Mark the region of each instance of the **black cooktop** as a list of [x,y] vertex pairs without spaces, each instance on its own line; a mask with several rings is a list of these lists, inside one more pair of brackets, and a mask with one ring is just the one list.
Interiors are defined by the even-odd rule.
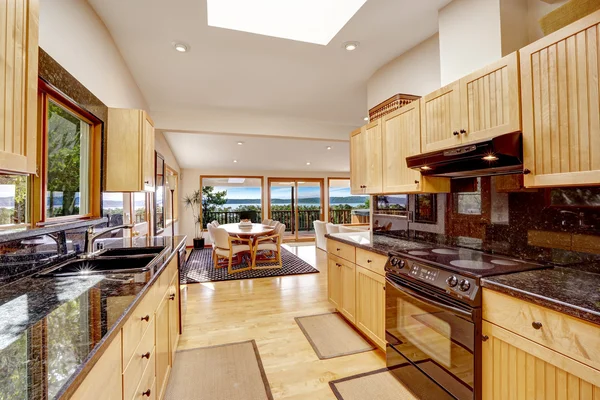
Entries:
[[427,265],[436,266],[440,268],[474,278],[478,278],[545,268],[549,267],[544,265],[497,255],[492,255],[477,251],[458,247],[444,247],[431,244],[423,246],[417,249],[408,249],[390,253],[390,256],[407,257]]

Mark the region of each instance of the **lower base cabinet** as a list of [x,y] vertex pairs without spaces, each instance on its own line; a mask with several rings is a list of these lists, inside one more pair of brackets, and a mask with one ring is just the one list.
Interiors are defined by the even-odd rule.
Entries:
[[360,266],[356,266],[356,326],[381,348],[385,349],[386,345],[385,336],[385,278],[380,275]]
[[156,312],[156,373],[157,391],[160,399],[162,398],[167,385],[167,381],[170,371],[170,364],[169,360],[170,356],[169,335],[169,301],[165,296],[162,300]]

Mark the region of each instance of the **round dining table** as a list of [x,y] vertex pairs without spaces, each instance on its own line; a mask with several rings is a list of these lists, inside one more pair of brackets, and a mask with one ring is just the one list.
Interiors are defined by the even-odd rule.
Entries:
[[257,223],[253,223],[252,225],[244,226],[240,226],[239,223],[231,223],[227,224],[219,225],[219,227],[224,229],[228,232],[230,236],[235,236],[248,239],[252,238],[254,241],[257,237],[268,235],[274,231],[274,227]]

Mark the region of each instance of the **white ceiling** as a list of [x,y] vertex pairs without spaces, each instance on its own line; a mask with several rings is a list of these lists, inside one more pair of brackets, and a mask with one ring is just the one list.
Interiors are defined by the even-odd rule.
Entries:
[[[212,134],[197,134],[164,132],[165,137],[171,149],[178,159],[181,168],[185,168],[218,171],[238,171],[248,173],[254,171],[342,172],[349,172],[349,143],[323,140],[316,140],[236,135]],[[238,141],[243,141],[243,145],[238,145]],[[332,150],[326,150],[329,145]],[[312,164],[306,166],[307,161]],[[237,159],[237,163],[232,162]]]
[[[438,29],[437,11],[451,0],[368,0],[331,41],[325,46],[207,26],[206,0],[88,0],[109,30],[150,107],[150,112],[158,129],[166,131],[265,135],[346,140],[350,131],[364,123],[363,118],[367,115],[366,86],[368,78],[384,64],[434,34]],[[201,138],[191,135],[179,135],[176,142],[190,142],[172,149],[182,167],[198,164],[190,147]],[[175,40],[191,45],[191,51],[183,53],[176,52],[171,45]],[[342,43],[357,40],[361,45],[353,52],[344,51]]]

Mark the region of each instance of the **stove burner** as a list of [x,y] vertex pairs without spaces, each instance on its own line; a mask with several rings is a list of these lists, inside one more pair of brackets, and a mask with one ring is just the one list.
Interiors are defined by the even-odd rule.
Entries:
[[433,249],[432,252],[434,253],[448,255],[457,255],[460,253],[456,250],[448,249]]
[[461,268],[465,268],[475,270],[480,270],[493,269],[495,265],[485,262],[481,261],[467,260],[453,260],[449,262],[452,265]]
[[409,251],[408,254],[416,256],[425,256],[429,254],[428,252],[424,251]]
[[494,259],[490,261],[490,262],[497,265],[512,266],[519,265],[519,263],[515,262],[515,261],[499,259]]

